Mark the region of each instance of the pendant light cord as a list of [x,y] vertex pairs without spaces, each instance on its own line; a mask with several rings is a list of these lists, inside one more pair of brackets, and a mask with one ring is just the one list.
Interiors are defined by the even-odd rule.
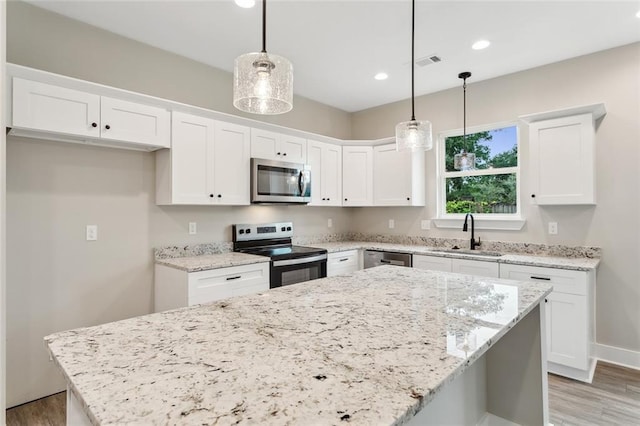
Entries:
[[266,53],[266,0],[263,0],[263,4],[262,23],[262,53]]
[[414,81],[415,63],[414,59],[415,29],[415,0],[412,0],[412,32],[411,51],[412,49],[411,56],[411,89],[412,95],[411,93],[412,110],[411,121],[415,121],[415,106]]
[[464,77],[463,84],[463,138],[465,145],[465,149],[466,147],[466,78],[468,77]]

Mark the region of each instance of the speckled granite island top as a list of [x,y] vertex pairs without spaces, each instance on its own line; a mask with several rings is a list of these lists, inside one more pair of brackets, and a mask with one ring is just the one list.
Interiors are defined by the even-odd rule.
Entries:
[[344,424],[344,420],[360,425],[405,423],[529,312],[551,291],[550,285],[384,266],[341,276],[274,289],[267,292],[50,335],[45,340],[56,363],[61,367],[70,388],[84,406],[89,419],[96,424]]
[[162,265],[190,272],[195,272],[220,268],[265,262],[269,262],[270,258],[263,256],[254,255],[236,252],[228,252],[216,254],[187,257],[181,257],[156,260],[156,263]]

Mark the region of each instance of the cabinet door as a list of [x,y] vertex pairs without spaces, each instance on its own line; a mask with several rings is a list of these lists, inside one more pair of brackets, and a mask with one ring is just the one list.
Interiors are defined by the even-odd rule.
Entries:
[[369,146],[368,147],[352,146],[344,146],[343,151],[343,206],[371,206],[373,202],[373,148]]
[[100,97],[92,94],[42,83],[25,80],[13,77],[13,115],[11,123],[13,127],[46,131],[83,136],[100,137]]
[[101,122],[100,135],[102,138],[170,148],[170,112],[164,109],[107,97],[101,97]]
[[213,193],[217,204],[234,205],[250,205],[250,189],[249,185],[250,165],[250,128],[244,126],[222,122],[216,122],[215,127],[213,173],[214,188]]
[[275,160],[281,160],[282,156],[276,154],[281,152],[279,149],[279,134],[258,129],[251,129],[251,157]]
[[583,370],[587,369],[589,362],[587,326],[587,307],[586,296],[560,293],[554,291],[546,298],[547,332],[547,360],[556,363]]
[[574,116],[536,122],[530,124],[531,199],[533,203],[541,205],[585,204],[595,204],[595,166],[594,162],[595,134],[592,114],[583,114]]
[[499,266],[497,262],[488,262],[471,260],[461,259],[452,259],[452,272],[480,276],[499,278]]
[[280,152],[280,157],[282,160],[301,164],[307,164],[307,140],[303,138],[286,135],[280,135],[280,140],[279,149],[276,153]]
[[373,147],[373,171],[374,177],[373,190],[374,196],[373,201],[374,205],[387,206],[401,206],[410,205],[412,192],[411,183],[411,151],[397,151],[394,144]]
[[214,154],[213,150],[215,133],[215,122],[211,119],[175,112],[172,116],[172,147],[169,153],[171,157],[171,202],[177,204],[209,204],[214,201],[211,197],[213,180],[212,169]]
[[340,146],[330,144],[326,144],[323,154],[322,175],[322,184],[323,196],[326,197],[325,205],[334,206],[342,206],[342,147]]
[[443,257],[431,256],[417,255],[413,254],[413,267],[418,269],[448,272],[452,272],[452,259]]

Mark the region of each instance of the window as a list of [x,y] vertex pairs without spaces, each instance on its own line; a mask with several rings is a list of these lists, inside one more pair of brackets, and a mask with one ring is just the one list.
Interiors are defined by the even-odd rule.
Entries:
[[504,125],[473,128],[465,139],[460,131],[446,133],[440,138],[439,155],[439,182],[440,192],[438,209],[440,218],[453,218],[470,212],[484,218],[518,218],[520,213],[519,204],[519,182],[518,129],[515,123]]

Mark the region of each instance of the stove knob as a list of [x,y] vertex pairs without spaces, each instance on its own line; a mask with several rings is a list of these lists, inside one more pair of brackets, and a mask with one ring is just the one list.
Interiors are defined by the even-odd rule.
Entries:
[[291,231],[293,229],[291,227],[287,227],[287,231]]
[[240,229],[239,232],[239,234],[244,234],[245,231],[242,229]]
[[281,231],[283,232],[286,231],[286,227],[281,227]]
[[248,234],[252,233],[251,232],[251,229],[246,229],[245,233]]

